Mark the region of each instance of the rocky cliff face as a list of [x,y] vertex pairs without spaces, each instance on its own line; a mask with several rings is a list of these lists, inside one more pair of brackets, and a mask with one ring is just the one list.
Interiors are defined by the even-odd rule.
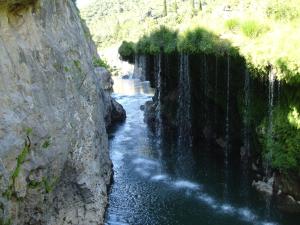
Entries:
[[[72,0],[18,0],[14,1],[0,0],[0,156],[0,224],[72,224],[77,225],[102,224],[105,207],[107,203],[107,190],[111,177],[111,162],[109,158],[107,137],[104,117],[112,117],[120,115],[116,109],[116,115],[110,116],[112,104],[117,106],[124,118],[124,113],[121,106],[117,105],[102,89],[101,77],[105,71],[93,68],[93,60],[98,56],[94,45],[86,28],[78,15],[78,10]],[[110,118],[107,123],[111,122]]]

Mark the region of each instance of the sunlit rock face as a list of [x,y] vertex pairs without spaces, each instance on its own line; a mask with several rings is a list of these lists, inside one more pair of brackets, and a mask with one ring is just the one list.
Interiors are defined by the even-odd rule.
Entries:
[[103,89],[102,75],[106,72],[102,70],[97,72],[93,66],[93,60],[97,55],[96,49],[90,37],[88,29],[82,23],[73,0],[39,0],[37,1],[22,1],[13,7],[8,6],[6,1],[0,1],[0,160],[0,223],[25,224],[72,224],[76,225],[97,224],[103,224],[103,216],[107,202],[107,187],[110,183],[111,173],[111,163],[108,152],[108,145],[105,119],[112,104],[112,100]]

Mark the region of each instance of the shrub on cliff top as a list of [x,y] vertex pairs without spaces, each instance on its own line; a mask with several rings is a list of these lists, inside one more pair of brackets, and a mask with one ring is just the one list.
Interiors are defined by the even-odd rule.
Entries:
[[188,30],[181,35],[178,35],[178,32],[162,26],[160,29],[154,31],[149,35],[144,35],[137,43],[129,42],[123,42],[119,49],[119,52],[122,58],[128,61],[135,54],[149,54],[153,55],[162,52],[166,54],[170,54],[176,52],[182,52],[192,54],[203,54],[201,53],[210,54],[223,55],[227,54],[235,56],[238,55],[238,50],[232,46],[230,42],[221,38],[213,33],[203,28],[199,27],[194,29]]
[[135,53],[135,44],[132,42],[123,41],[121,45],[118,50],[118,52],[122,59],[126,61],[131,61],[129,62],[133,61],[133,60]]
[[106,62],[106,60],[96,57],[94,57],[93,60],[93,66],[96,67],[102,67],[109,71],[109,72],[113,72],[113,68]]
[[232,46],[229,41],[222,39],[213,33],[203,28],[199,27],[194,29],[186,31],[183,35],[180,36],[178,43],[178,51],[192,54],[196,54],[203,53],[207,54],[226,55],[224,54],[234,55],[238,54],[238,51],[234,48]]
[[300,17],[300,8],[299,1],[297,0],[279,0],[275,1],[271,1],[266,10],[266,13],[270,18],[274,18],[276,20],[285,20],[287,21],[295,19]]
[[261,34],[265,33],[268,29],[269,28],[265,25],[261,24],[256,21],[252,20],[246,20],[248,21],[244,21],[241,26],[241,29],[244,35],[250,38],[256,38],[260,36]]
[[177,45],[177,40],[178,32],[170,29],[162,25],[159,29],[155,30],[148,36],[143,36],[138,42],[136,46],[136,52],[139,54],[145,54],[143,53],[150,54],[157,54],[161,52],[163,52],[167,54],[169,54],[176,51]]
[[228,19],[225,23],[225,28],[231,31],[235,31],[239,28],[240,24],[240,21],[236,18],[230,18],[232,19]]

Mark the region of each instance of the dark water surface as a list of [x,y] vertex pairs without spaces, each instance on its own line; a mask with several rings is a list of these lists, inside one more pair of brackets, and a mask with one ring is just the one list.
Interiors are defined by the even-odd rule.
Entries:
[[122,80],[116,79],[114,96],[124,107],[127,113],[127,121],[121,125],[111,134],[110,143],[110,152],[114,167],[114,181],[110,196],[106,219],[107,225],[205,225],[244,225],[248,224],[267,225],[280,224],[293,225],[300,224],[299,216],[286,215],[279,212],[271,199],[265,199],[251,188],[251,180],[246,172],[242,172],[238,165],[225,171],[221,168],[222,159],[219,160],[209,154],[209,146],[197,146],[192,149],[188,146],[179,148],[170,144],[164,143],[148,130],[147,125],[143,122],[144,116],[140,108],[147,100],[151,100],[153,93],[147,82],[140,82],[136,80]]

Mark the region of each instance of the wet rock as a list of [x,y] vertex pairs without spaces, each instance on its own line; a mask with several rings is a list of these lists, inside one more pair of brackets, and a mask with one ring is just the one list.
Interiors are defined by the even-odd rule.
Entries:
[[240,155],[241,159],[244,159],[248,157],[247,154],[247,150],[243,145],[240,149]]
[[148,124],[149,128],[153,131],[155,130],[156,124],[156,104],[152,101],[148,101],[145,103],[144,110],[144,122]]
[[300,201],[300,181],[299,174],[290,172],[288,175],[277,173],[275,177],[275,185],[276,189],[281,189],[284,194],[293,196],[297,201]]
[[266,196],[271,196],[273,195],[273,191],[274,177],[271,177],[271,178],[266,181],[268,182],[260,181],[256,181],[258,182],[254,181],[252,182],[252,186],[256,188],[256,190],[257,190],[262,193],[268,195]]
[[206,140],[211,140],[213,137],[213,133],[212,129],[208,126],[204,126],[206,127],[203,129],[203,134]]
[[125,121],[126,117],[126,112],[121,104],[120,104],[114,99],[112,99],[112,109],[111,114],[112,122],[114,123],[121,122]]
[[108,93],[104,93],[105,105],[105,120],[106,128],[108,129],[115,125],[117,123],[119,123],[125,121],[126,117],[126,112],[122,106],[122,105],[118,103],[115,99],[111,98],[110,94]]
[[295,198],[289,195],[285,195],[281,193],[280,193],[278,197],[278,206],[280,210],[291,213],[299,213],[300,211],[300,201],[296,201]]
[[274,185],[277,191],[277,192],[279,203],[278,205],[281,210],[294,213],[299,213],[300,211],[300,184],[299,175],[296,173],[292,173],[292,172],[287,175],[279,173],[276,173],[275,179],[274,181]]
[[122,76],[122,79],[129,79],[130,78],[129,75],[126,75]]
[[226,141],[222,138],[218,138],[216,141],[216,142],[220,147],[224,149],[225,147],[226,149]]
[[259,170],[256,164],[254,163],[252,163],[251,166],[252,170],[256,172],[260,171]]

